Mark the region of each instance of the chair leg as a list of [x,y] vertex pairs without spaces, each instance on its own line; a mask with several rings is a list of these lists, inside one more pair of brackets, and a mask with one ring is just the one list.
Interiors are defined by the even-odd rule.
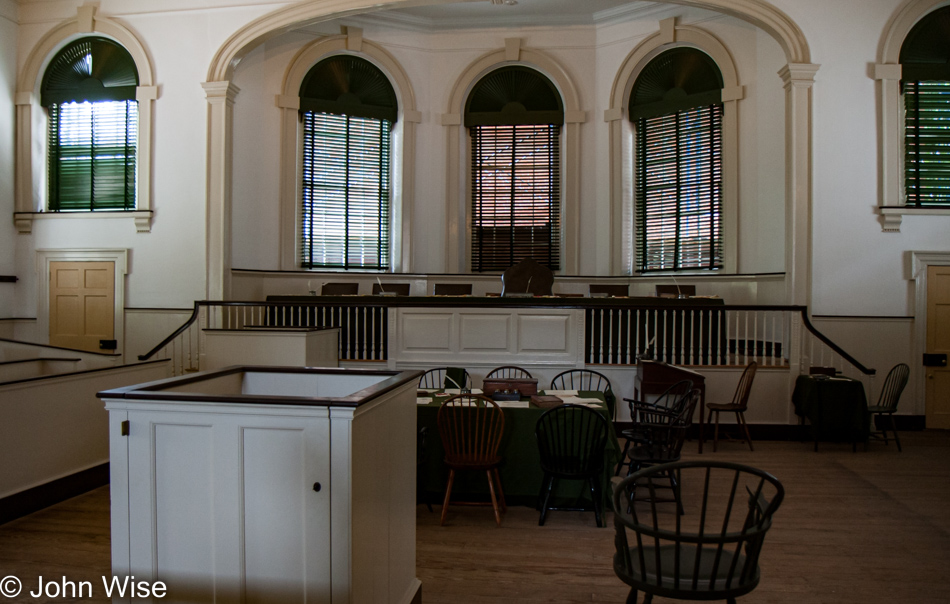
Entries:
[[684,515],[685,511],[682,504],[680,486],[676,478],[675,472],[669,471],[669,478],[674,499],[679,515]]
[[454,469],[450,469],[449,474],[446,491],[441,513],[440,526],[444,525],[445,520],[447,515],[448,508],[450,500],[451,491],[453,486],[454,478]]
[[715,413],[715,417],[714,440],[714,452],[717,452],[718,440],[719,421],[720,415],[718,409]]
[[594,476],[590,476],[588,479],[590,486],[592,501],[594,509],[596,525],[599,527],[606,527],[606,522],[602,520],[602,507],[601,505],[602,501],[600,491],[597,480]]
[[628,465],[629,468],[629,462],[625,463],[627,458],[627,454],[629,447],[630,443],[630,439],[625,439],[624,447],[614,475],[619,477],[620,472],[624,465]]
[[754,451],[749,430],[746,422],[744,418],[744,413],[740,411],[736,413],[737,420],[741,426],[742,430],[744,431],[745,437],[750,447],[750,451]]
[[635,588],[631,588],[631,589],[626,600],[626,604],[637,604],[638,594],[638,590]]
[[488,481],[493,508],[497,526],[501,527],[501,513],[499,504],[497,499],[496,494],[492,470],[486,470],[486,474]]
[[546,519],[546,515],[548,510],[549,501],[553,488],[554,480],[555,480],[554,476],[546,473],[542,485],[547,487],[543,489],[543,496],[540,507],[539,526],[543,526]]
[[503,513],[507,512],[507,508],[499,471],[496,467],[493,470],[498,490],[498,495],[501,507]]
[[893,412],[890,416],[890,421],[896,444],[899,452],[902,452],[902,448],[900,442],[893,414]]

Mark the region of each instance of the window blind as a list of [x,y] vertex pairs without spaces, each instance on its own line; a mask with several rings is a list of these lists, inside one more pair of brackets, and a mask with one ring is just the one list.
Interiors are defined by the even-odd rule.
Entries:
[[137,102],[133,100],[114,101],[53,103],[49,108],[48,148],[49,152],[49,210],[54,211],[135,210],[136,146],[138,125]]
[[303,268],[388,269],[390,260],[390,122],[384,119],[366,118],[307,111],[303,115],[301,262]]
[[905,121],[905,180],[906,204],[914,206],[931,206],[950,205],[950,81],[904,81]]
[[531,258],[553,270],[559,270],[560,232],[560,195],[559,126],[548,125],[484,125],[471,127],[472,153],[472,252],[471,267],[474,272],[502,271],[526,258]]
[[716,104],[657,117],[641,118],[636,121],[635,185],[637,253],[639,272],[691,269],[718,269],[723,267],[723,257],[721,233],[722,195],[721,145],[722,105]]

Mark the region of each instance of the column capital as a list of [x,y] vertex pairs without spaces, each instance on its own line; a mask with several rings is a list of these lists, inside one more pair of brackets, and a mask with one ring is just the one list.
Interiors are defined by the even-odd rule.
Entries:
[[205,91],[207,100],[210,103],[223,100],[229,103],[233,103],[236,96],[241,89],[229,81],[213,81],[211,82],[203,82],[201,85]]
[[790,84],[805,84],[810,86],[814,81],[815,75],[820,66],[817,64],[795,63],[790,63],[779,70],[778,74],[782,79],[786,86]]

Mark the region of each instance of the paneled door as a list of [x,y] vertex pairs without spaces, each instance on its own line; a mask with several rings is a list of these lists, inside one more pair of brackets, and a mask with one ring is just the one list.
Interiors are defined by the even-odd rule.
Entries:
[[58,262],[50,262],[49,313],[49,345],[92,351],[106,351],[114,349],[115,263],[106,261],[90,262]]
[[[929,266],[928,270],[927,283],[927,343],[926,352],[932,354],[944,354],[950,356],[950,266]],[[925,368],[926,384],[926,428],[950,429],[950,366],[929,366]]]

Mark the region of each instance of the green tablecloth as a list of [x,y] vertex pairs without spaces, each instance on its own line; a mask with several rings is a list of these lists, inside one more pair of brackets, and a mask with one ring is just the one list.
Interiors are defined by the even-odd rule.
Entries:
[[[545,410],[532,405],[528,408],[504,408],[505,424],[500,450],[504,460],[500,468],[501,480],[507,504],[536,506],[543,478],[535,433],[536,422]],[[441,503],[444,497],[448,472],[443,462],[444,453],[437,425],[437,413],[442,401],[448,397],[436,397],[428,405],[417,405],[418,426],[427,428],[426,456],[419,469],[421,488],[430,503]],[[483,472],[465,472],[456,474],[452,498],[488,499],[488,480]],[[602,412],[608,424],[608,438],[605,453],[605,465],[602,482],[605,510],[610,508],[610,479],[621,454],[613,424],[604,405]],[[580,507],[590,505],[589,488],[585,481],[558,480],[556,486],[556,506]],[[603,399],[603,393],[580,391],[578,396]]]
[[866,397],[863,384],[856,379],[809,375],[802,375],[797,378],[792,398],[796,414],[808,419],[811,424],[815,440],[863,442],[867,440],[869,427]]

